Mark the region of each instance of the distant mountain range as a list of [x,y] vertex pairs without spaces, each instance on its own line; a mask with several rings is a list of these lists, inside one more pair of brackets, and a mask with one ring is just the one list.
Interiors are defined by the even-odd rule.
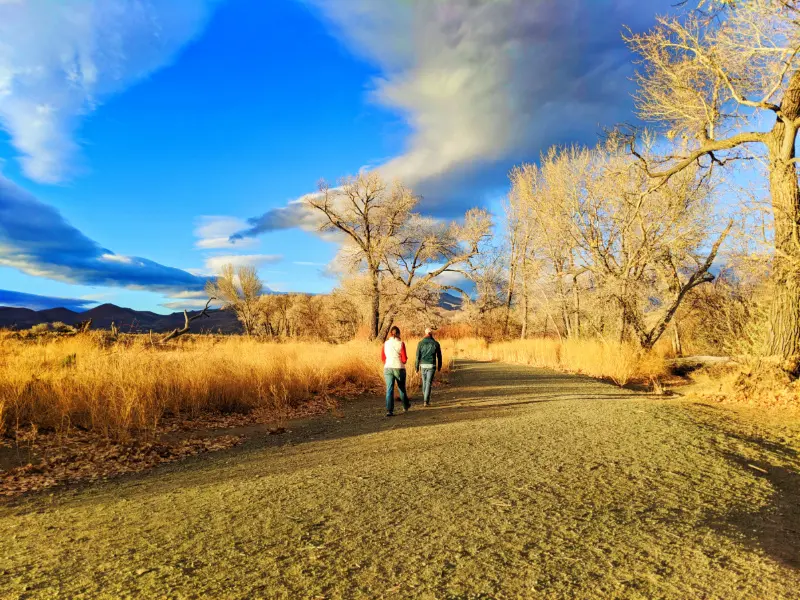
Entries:
[[[56,308],[37,311],[24,308],[10,307],[0,307],[0,327],[23,329],[27,329],[39,323],[63,322],[68,325],[74,325],[92,318],[92,329],[110,329],[112,322],[123,332],[166,332],[184,325],[184,314],[178,311],[168,315],[162,315],[148,311],[139,311],[110,304],[103,304],[83,312],[78,312],[63,308]],[[194,322],[191,330],[199,332],[235,333],[242,330],[234,312],[218,310],[208,310],[209,317]],[[190,317],[197,314],[201,311],[189,311]]]
[[[170,331],[184,325],[184,312],[177,312],[167,315],[162,315],[148,311],[139,311],[106,303],[83,312],[79,312],[64,308],[54,308],[36,311],[25,308],[0,306],[0,328],[27,329],[39,323],[63,322],[68,325],[74,325],[92,318],[92,329],[110,329],[112,321],[122,333],[152,332],[161,332]],[[241,332],[241,326],[233,312],[220,310],[208,310],[209,318],[197,320],[192,324],[192,330],[198,332],[233,333]],[[456,310],[461,307],[462,299],[447,293],[441,295],[439,306],[446,310]],[[201,311],[189,311],[190,318]]]

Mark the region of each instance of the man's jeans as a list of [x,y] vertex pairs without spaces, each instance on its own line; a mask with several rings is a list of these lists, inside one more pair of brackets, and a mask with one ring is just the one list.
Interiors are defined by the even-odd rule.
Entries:
[[384,370],[386,386],[386,409],[387,413],[394,413],[394,386],[396,382],[404,409],[410,409],[410,402],[407,396],[405,383],[406,381],[406,369],[387,369]]
[[430,402],[431,389],[436,369],[424,367],[421,370],[421,378],[423,398],[424,403],[427,404]]

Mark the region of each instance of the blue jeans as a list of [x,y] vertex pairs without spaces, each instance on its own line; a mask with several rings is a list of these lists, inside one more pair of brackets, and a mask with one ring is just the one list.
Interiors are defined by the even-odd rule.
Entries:
[[405,369],[384,369],[386,388],[386,411],[391,414],[394,410],[394,386],[396,382],[404,409],[410,408],[410,402],[406,393],[406,373]]
[[435,368],[430,368],[424,367],[420,369],[421,377],[423,400],[425,404],[429,403],[433,381],[436,370]]

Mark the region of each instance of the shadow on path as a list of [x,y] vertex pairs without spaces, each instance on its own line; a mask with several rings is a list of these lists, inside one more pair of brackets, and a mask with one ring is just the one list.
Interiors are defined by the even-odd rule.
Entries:
[[741,426],[732,420],[726,419],[710,423],[705,420],[699,425],[718,439],[719,451],[730,464],[732,469],[741,470],[746,476],[765,479],[772,491],[767,504],[750,509],[746,506],[710,517],[707,523],[712,528],[753,549],[760,550],[777,561],[794,569],[800,570],[800,453],[794,448],[741,430]]
[[[343,401],[339,410],[323,415],[287,422],[287,432],[281,435],[267,435],[268,426],[261,425],[213,431],[213,435],[244,434],[248,438],[244,444],[230,450],[193,456],[182,461],[160,465],[151,471],[120,476],[106,483],[78,483],[66,488],[74,490],[97,488],[98,492],[128,482],[133,488],[152,479],[179,473],[196,476],[208,471],[215,471],[215,481],[219,481],[219,464],[235,458],[239,460],[253,459],[268,448],[292,448],[315,442],[336,440],[423,426],[437,426],[469,421],[508,417],[519,411],[529,409],[536,404],[594,399],[601,402],[640,398],[641,395],[589,377],[561,374],[544,369],[487,362],[458,360],[448,378],[448,384],[435,386],[431,407],[422,407],[420,395],[412,396],[412,409],[406,414],[400,413],[392,418],[384,417],[384,397],[370,397]],[[13,505],[37,497],[35,493],[17,498]]]

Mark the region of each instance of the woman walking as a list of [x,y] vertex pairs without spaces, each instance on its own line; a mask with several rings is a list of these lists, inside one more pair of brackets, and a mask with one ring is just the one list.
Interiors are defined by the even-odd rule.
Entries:
[[407,355],[405,345],[400,338],[400,331],[397,326],[393,326],[390,331],[390,337],[385,341],[382,351],[382,360],[384,364],[384,372],[386,387],[386,417],[394,417],[394,386],[397,385],[402,403],[404,412],[408,411],[411,405],[406,392],[406,369]]

